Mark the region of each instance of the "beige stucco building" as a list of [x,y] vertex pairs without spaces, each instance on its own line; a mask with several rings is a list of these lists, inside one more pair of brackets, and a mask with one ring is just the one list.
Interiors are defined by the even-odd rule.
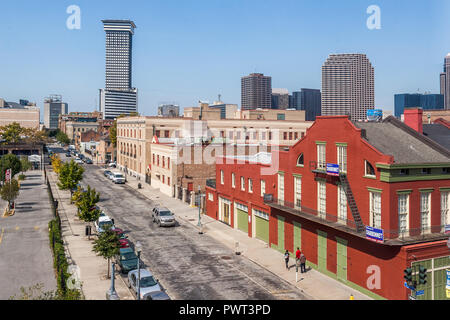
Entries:
[[22,109],[8,108],[0,108],[0,126],[4,126],[15,122],[19,123],[21,127],[27,128],[31,128],[40,129],[40,109],[36,107],[26,107]]

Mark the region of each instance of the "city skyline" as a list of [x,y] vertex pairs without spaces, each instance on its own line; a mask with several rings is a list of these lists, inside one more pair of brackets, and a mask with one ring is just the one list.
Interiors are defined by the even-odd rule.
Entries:
[[[240,104],[240,78],[256,71],[272,77],[274,88],[288,88],[291,93],[303,87],[321,89],[321,66],[329,55],[335,53],[364,53],[373,64],[375,71],[375,107],[393,111],[394,107],[394,94],[430,91],[439,94],[439,75],[442,71],[442,59],[450,50],[445,44],[445,26],[449,26],[443,9],[449,5],[443,1],[425,3],[416,1],[400,4],[379,1],[382,17],[380,30],[369,30],[366,25],[368,1],[362,1],[358,5],[334,4],[330,1],[324,1],[322,6],[288,1],[278,9],[287,14],[283,20],[270,12],[275,3],[270,2],[251,12],[253,0],[242,3],[230,2],[226,6],[215,1],[205,4],[180,5],[172,1],[162,4],[158,2],[138,3],[133,9],[114,1],[108,2],[108,6],[81,1],[77,4],[81,9],[81,30],[68,30],[66,24],[68,2],[59,5],[27,4],[30,9],[23,13],[19,3],[1,3],[0,8],[6,15],[14,17],[20,14],[25,19],[38,12],[45,20],[39,26],[57,41],[40,43],[34,31],[6,21],[4,30],[0,31],[3,42],[10,49],[0,53],[0,61],[6,62],[0,86],[4,90],[3,97],[9,101],[17,101],[23,97],[36,102],[41,109],[44,97],[51,91],[63,95],[73,111],[92,111],[99,106],[98,90],[104,85],[104,36],[100,19],[130,19],[139,24],[139,37],[134,44],[134,84],[139,90],[140,112],[145,115],[156,114],[158,105],[165,101],[173,101],[182,108],[195,105],[198,100],[213,101],[218,94],[222,95],[224,102]],[[253,46],[265,35],[270,39],[279,38],[286,50],[265,49],[263,53]],[[208,29],[197,19],[204,16],[231,17],[230,27],[217,19]],[[411,50],[411,40],[417,37],[426,38],[430,46]],[[423,17],[433,16],[432,22],[416,21],[414,27],[408,23],[419,11]],[[257,22],[256,26],[246,27],[242,19],[255,22],[256,16],[268,18],[271,23]],[[172,19],[180,19],[185,14],[188,21],[171,24]],[[323,17],[320,24],[312,18],[320,13]],[[301,43],[286,40],[294,37],[303,39]],[[230,15],[238,8],[241,12],[236,16]],[[39,66],[35,64],[37,55],[41,57]],[[25,46],[18,46],[18,41],[31,49],[24,50]],[[411,75],[411,65],[418,65]],[[61,83],[60,78],[67,79],[67,83]],[[336,21],[338,15],[345,21]],[[187,82],[182,80],[187,77],[191,79]],[[313,30],[314,36],[307,34]]]

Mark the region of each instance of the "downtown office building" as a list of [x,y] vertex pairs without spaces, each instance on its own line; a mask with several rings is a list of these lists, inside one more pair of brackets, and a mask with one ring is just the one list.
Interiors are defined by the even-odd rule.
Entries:
[[129,115],[130,113],[137,112],[137,89],[132,87],[132,38],[136,27],[133,21],[125,20],[102,20],[106,34],[106,73],[105,88],[100,90],[100,110],[104,115],[104,119],[113,119],[123,114]]
[[322,90],[321,115],[349,115],[353,121],[362,120],[367,119],[367,111],[374,108],[374,69],[365,54],[331,54],[322,67]]
[[446,110],[450,110],[450,53],[447,55],[444,60],[444,68],[443,73],[440,74],[440,92],[444,97],[444,109]]
[[241,110],[251,110],[259,108],[271,109],[272,105],[272,84],[271,77],[258,73],[254,73],[247,76],[241,77]]

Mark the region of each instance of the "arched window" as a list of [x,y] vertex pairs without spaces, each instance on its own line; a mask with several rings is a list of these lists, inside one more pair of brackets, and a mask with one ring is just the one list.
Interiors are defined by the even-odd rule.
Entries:
[[304,166],[304,157],[303,153],[301,154],[300,155],[297,160],[297,166]]

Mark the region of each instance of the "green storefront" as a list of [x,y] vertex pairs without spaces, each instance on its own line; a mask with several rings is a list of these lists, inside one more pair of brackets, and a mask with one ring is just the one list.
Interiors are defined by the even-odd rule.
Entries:
[[267,243],[269,243],[269,215],[266,213],[262,211],[257,210],[253,210],[254,214],[255,232],[255,237]]
[[[413,270],[417,269],[421,266],[427,268],[427,283],[424,285],[418,284],[416,290],[420,292],[420,291],[424,291],[424,295],[414,296],[418,300],[450,300],[450,298],[447,298],[446,291],[447,274],[446,270],[450,268],[450,255],[445,257],[435,258],[433,259],[415,262],[412,264]],[[417,276],[418,277],[417,273],[413,273],[413,277]]]
[[240,204],[236,202],[235,205],[237,213],[237,225],[238,229],[246,233],[248,233],[248,207],[244,205]]

